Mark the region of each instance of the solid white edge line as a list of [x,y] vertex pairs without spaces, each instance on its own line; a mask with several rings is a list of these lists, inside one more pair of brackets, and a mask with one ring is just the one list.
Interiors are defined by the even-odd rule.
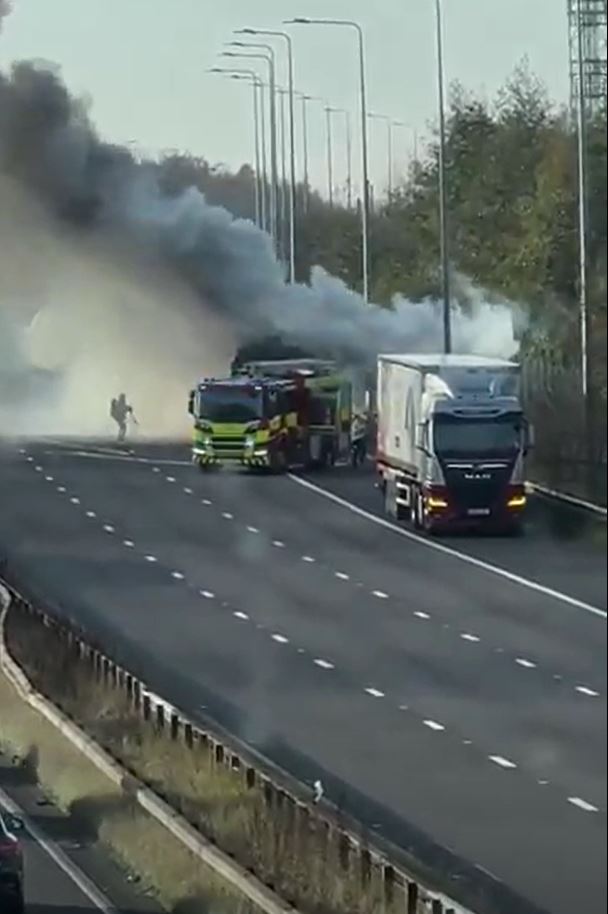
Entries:
[[33,838],[36,843],[92,904],[104,914],[117,914],[117,909],[110,901],[79,868],[75,865],[63,851],[37,827],[16,803],[0,787],[0,804],[11,814],[23,819],[26,832]]
[[324,497],[357,515],[425,547],[500,577],[571,606],[585,611],[604,620],[608,619],[608,612],[604,610],[532,580],[442,544],[422,537],[373,514],[362,508],[290,472],[287,477],[299,485]]

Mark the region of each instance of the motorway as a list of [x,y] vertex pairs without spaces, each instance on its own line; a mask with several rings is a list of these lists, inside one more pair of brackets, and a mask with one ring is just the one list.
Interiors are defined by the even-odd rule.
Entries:
[[9,760],[0,754],[0,808],[20,816],[27,822],[27,829],[20,837],[24,847],[26,883],[26,914],[155,914],[161,910],[148,898],[136,892],[125,876],[98,846],[83,838],[76,825],[61,814],[24,775],[21,769],[14,767]]
[[303,779],[322,779],[329,797],[385,836],[446,873],[467,899],[472,873],[478,886],[477,907],[512,914],[543,910],[556,914],[598,914],[606,906],[606,567],[604,530],[565,530],[539,503],[533,508],[529,532],[523,539],[467,538],[425,540],[382,519],[371,473],[341,469],[315,478],[250,476],[225,472],[203,476],[188,465],[187,448],[139,444],[130,452],[99,443],[39,442],[6,449],[0,455],[0,548],[9,578],[104,639],[109,650],[139,673],[160,693],[196,717],[211,716]]

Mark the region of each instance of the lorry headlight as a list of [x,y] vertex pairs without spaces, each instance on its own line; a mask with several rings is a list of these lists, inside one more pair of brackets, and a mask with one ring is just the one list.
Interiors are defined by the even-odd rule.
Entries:
[[212,437],[209,435],[204,435],[202,439],[202,444],[204,448],[211,448],[212,446]]
[[245,445],[246,449],[253,449],[255,446],[255,436],[253,435],[247,435],[245,438]]

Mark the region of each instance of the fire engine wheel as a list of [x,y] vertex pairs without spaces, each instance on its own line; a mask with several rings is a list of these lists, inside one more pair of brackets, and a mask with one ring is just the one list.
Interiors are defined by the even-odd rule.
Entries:
[[269,469],[272,474],[280,474],[286,472],[287,468],[287,461],[285,451],[282,449],[277,449],[271,452],[269,460]]

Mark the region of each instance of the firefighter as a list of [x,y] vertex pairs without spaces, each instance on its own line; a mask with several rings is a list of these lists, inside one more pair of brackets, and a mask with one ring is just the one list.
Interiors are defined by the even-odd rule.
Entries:
[[117,438],[118,442],[124,442],[126,438],[128,421],[129,417],[136,423],[133,407],[127,403],[126,394],[120,393],[118,397],[112,399],[110,407],[110,414],[118,426],[118,434]]
[[367,453],[369,430],[368,416],[364,413],[355,413],[352,418],[351,433],[351,458],[352,466],[356,468],[364,463]]

